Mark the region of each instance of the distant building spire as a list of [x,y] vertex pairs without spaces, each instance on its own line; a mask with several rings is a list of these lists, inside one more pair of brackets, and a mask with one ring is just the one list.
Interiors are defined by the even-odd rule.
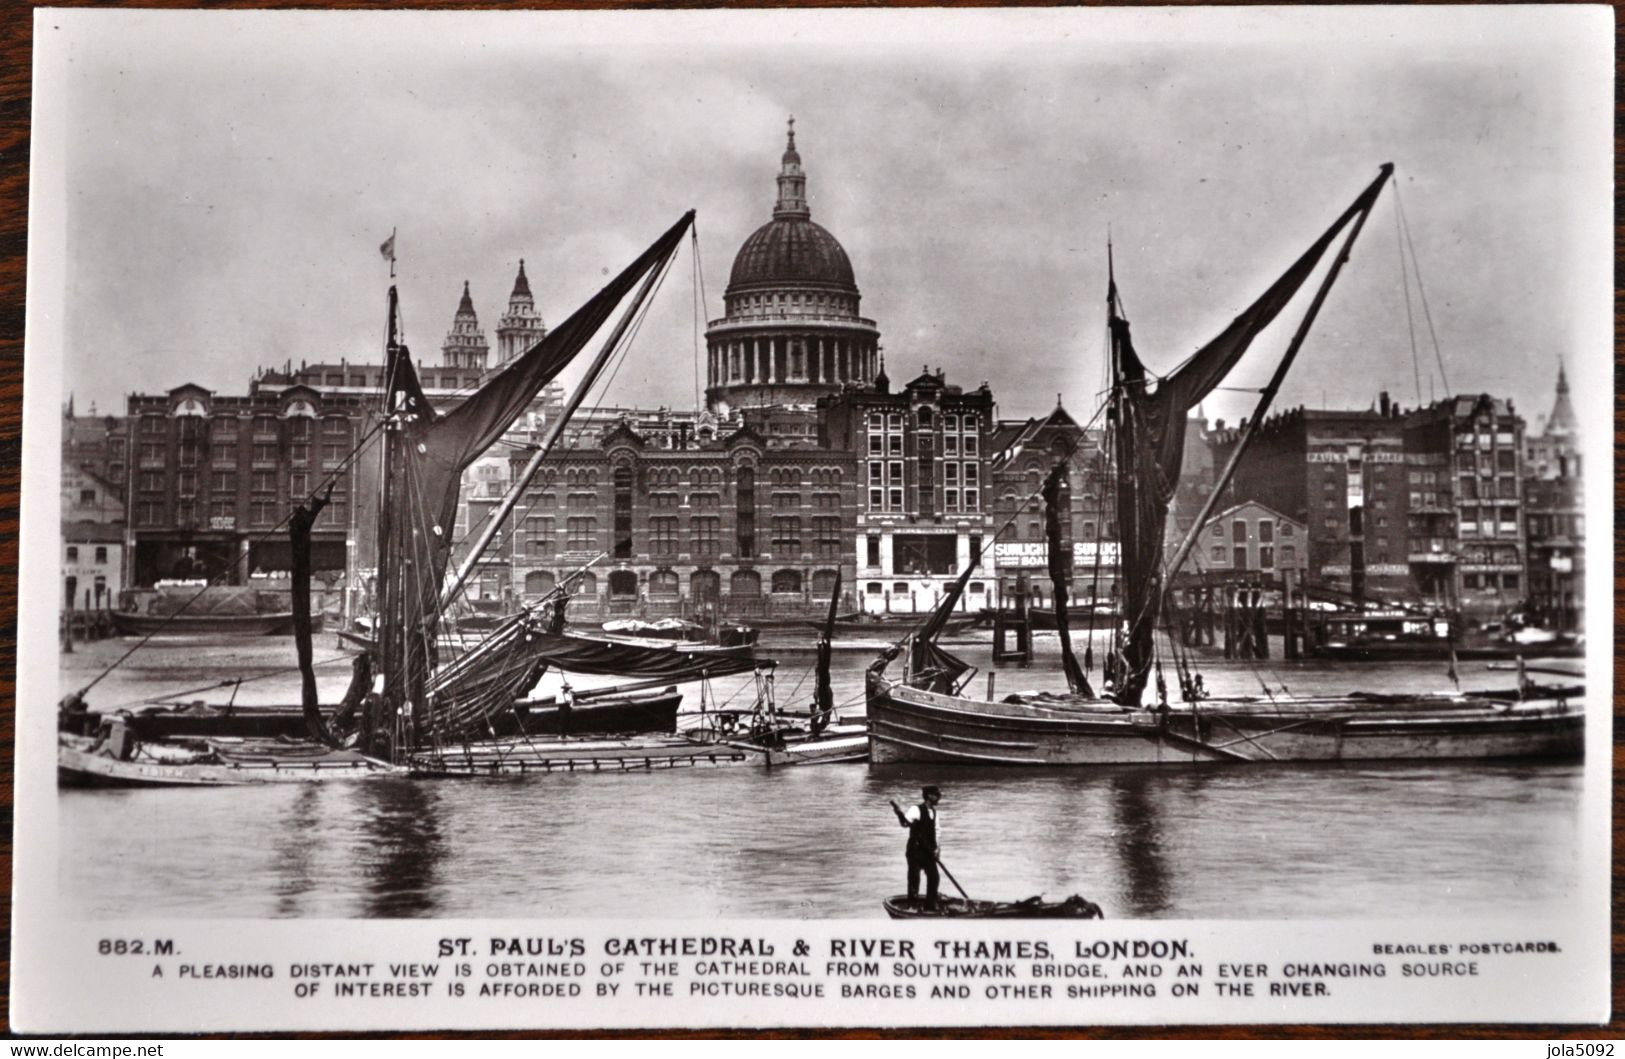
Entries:
[[1549,436],[1570,436],[1576,433],[1577,425],[1570,398],[1564,362],[1559,359],[1555,399],[1553,409],[1547,421],[1544,433]]
[[801,160],[795,146],[794,119],[792,115],[788,121],[787,147],[781,159],[781,170],[778,176],[778,199],[774,208],[774,217],[810,217],[810,210],[806,197],[806,179],[801,167]]
[[525,269],[525,261],[521,258],[507,309],[499,321],[496,332],[499,364],[506,364],[530,349],[547,334],[547,326],[536,307]]
[[476,312],[471,297],[469,282],[465,280],[463,291],[452,325],[442,346],[442,362],[445,367],[485,369],[489,350],[485,336],[480,329]]

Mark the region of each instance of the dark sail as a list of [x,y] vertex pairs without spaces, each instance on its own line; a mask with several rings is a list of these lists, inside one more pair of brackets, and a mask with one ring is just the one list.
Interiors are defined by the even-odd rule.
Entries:
[[1225,329],[1168,377],[1157,379],[1149,374],[1133,346],[1128,322],[1121,316],[1114,279],[1109,286],[1108,303],[1114,385],[1109,417],[1117,452],[1117,503],[1124,591],[1120,681],[1115,698],[1125,704],[1138,706],[1153,665],[1154,633],[1162,596],[1164,534],[1167,512],[1180,475],[1188,414],[1236,364],[1258,334],[1272,322],[1310,276],[1332,242],[1346,226],[1368,213],[1391,169],[1386,166],[1381,174],[1300,258],[1272,286]]
[[556,378],[607,320],[641,277],[666,265],[693,219],[692,210],[581,308],[454,409],[439,415],[427,402],[406,348],[393,341],[394,293],[391,289],[391,338],[387,368],[386,414],[391,418],[385,448],[384,503],[379,528],[380,661],[390,710],[409,700],[420,730],[425,718],[427,681],[434,664],[434,644],[439,621],[439,594],[452,548],[461,474],[517,420],[544,385]]
[[1042,489],[1044,503],[1048,559],[1047,564],[1050,577],[1064,672],[1071,692],[1089,695],[1093,693],[1074,653],[1070,636],[1068,576],[1070,552],[1063,547],[1060,518],[1062,504],[1061,487],[1066,473],[1067,463],[1063,462],[1055,466],[1045,480]]
[[516,699],[525,694],[548,668],[570,673],[657,679],[677,683],[751,672],[760,664],[749,647],[720,652],[684,651],[675,647],[651,646],[547,632],[548,615],[521,615],[502,625],[473,652],[435,674],[430,685],[436,700],[435,734],[442,743],[487,737],[500,727],[496,719],[510,712]]
[[812,711],[812,728],[815,734],[823,730],[834,711],[834,697],[831,676],[832,652],[832,640],[839,607],[842,577],[837,569],[828,612],[816,650],[814,703]]
[[936,644],[935,639],[942,631],[962,597],[968,582],[979,564],[973,560],[966,567],[937,605],[914,638],[911,667],[914,676],[922,686],[941,692],[951,692],[957,685],[961,676],[972,668],[969,664]]
[[333,487],[330,483],[324,495],[313,496],[295,508],[289,520],[291,559],[290,597],[292,606],[296,656],[301,678],[301,702],[307,736],[314,741],[329,745],[336,743],[321,715],[316,680],[312,658],[312,636],[310,614],[311,530],[318,516],[330,501]]

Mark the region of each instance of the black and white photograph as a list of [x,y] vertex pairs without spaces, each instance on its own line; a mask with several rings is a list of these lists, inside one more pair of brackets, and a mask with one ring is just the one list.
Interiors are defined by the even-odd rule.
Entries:
[[1612,592],[1606,543],[1611,525],[1613,11],[1599,7],[590,12],[36,11],[21,547],[12,1023],[23,1032],[1607,1021]]

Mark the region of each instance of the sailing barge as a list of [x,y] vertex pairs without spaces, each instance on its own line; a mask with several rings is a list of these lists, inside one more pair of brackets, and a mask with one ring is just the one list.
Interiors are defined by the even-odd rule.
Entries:
[[[449,411],[430,405],[399,331],[398,290],[390,288],[381,434],[377,612],[368,637],[349,637],[360,650],[344,700],[331,710],[319,703],[311,655],[309,608],[309,530],[326,500],[315,494],[291,514],[295,640],[302,681],[300,707],[267,711],[167,710],[103,717],[85,702],[93,683],[63,700],[58,769],[66,780],[204,785],[375,774],[464,775],[585,768],[748,762],[770,765],[850,759],[868,752],[863,731],[830,729],[830,708],[804,726],[782,722],[771,705],[772,661],[758,660],[748,640],[726,646],[565,632],[568,578],[544,600],[508,617],[493,616],[494,628],[451,651],[443,635],[464,583],[558,440],[565,424],[624,343],[692,223],[692,210],[574,314]],[[462,474],[501,437],[603,327],[623,301],[628,301],[565,407],[454,572],[450,562]],[[769,697],[754,712],[770,719],[745,730],[676,735],[681,683],[752,672]],[[526,697],[547,671],[633,678],[633,684],[579,692],[564,689],[552,699]],[[250,760],[228,739],[256,738]],[[828,699],[826,630],[821,685]],[[631,733],[656,733],[644,741],[616,738]]]
[[1348,696],[1333,698],[1230,698],[1134,710],[1110,700],[1077,696],[1012,696],[1004,701],[976,701],[896,682],[871,687],[869,711],[871,758],[875,763],[920,762],[1016,765],[1155,764],[1213,761],[1246,762],[1483,759],[1575,759],[1583,753],[1583,688],[1545,689],[1539,696],[1519,701],[1516,695]]
[[[1482,759],[1574,759],[1583,753],[1584,687],[1534,687],[1520,677],[1518,688],[1501,693],[1318,696],[1211,697],[1172,636],[1166,659],[1156,644],[1166,571],[1179,570],[1285,376],[1393,168],[1385,165],[1380,174],[1302,256],[1226,329],[1169,375],[1154,377],[1139,358],[1111,274],[1106,297],[1112,384],[1107,406],[1108,440],[1115,463],[1116,513],[1122,540],[1122,613],[1105,666],[1106,694],[1096,694],[1072,650],[1059,511],[1060,484],[1067,460],[1059,460],[1044,483],[1051,576],[1067,694],[1014,694],[997,702],[965,696],[970,667],[934,642],[975,566],[967,568],[920,632],[883,653],[865,676],[872,761],[1023,765],[1142,763]],[[1346,236],[1211,493],[1172,558],[1164,563],[1163,535],[1175,483],[1179,482],[1188,414],[1230,372],[1254,339],[1286,306],[1346,229]],[[1178,699],[1170,702],[1163,662],[1177,676]],[[886,674],[899,655],[904,655],[902,676]],[[1155,704],[1143,701],[1154,676]]]

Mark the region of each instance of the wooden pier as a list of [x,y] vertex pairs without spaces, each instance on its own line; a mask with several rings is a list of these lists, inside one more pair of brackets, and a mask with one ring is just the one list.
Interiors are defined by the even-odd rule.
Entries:
[[992,659],[995,663],[1017,663],[1028,666],[1033,660],[1032,622],[1028,601],[1028,591],[1024,579],[1016,587],[1013,594],[1013,606],[1006,607],[1003,603],[994,611]]

